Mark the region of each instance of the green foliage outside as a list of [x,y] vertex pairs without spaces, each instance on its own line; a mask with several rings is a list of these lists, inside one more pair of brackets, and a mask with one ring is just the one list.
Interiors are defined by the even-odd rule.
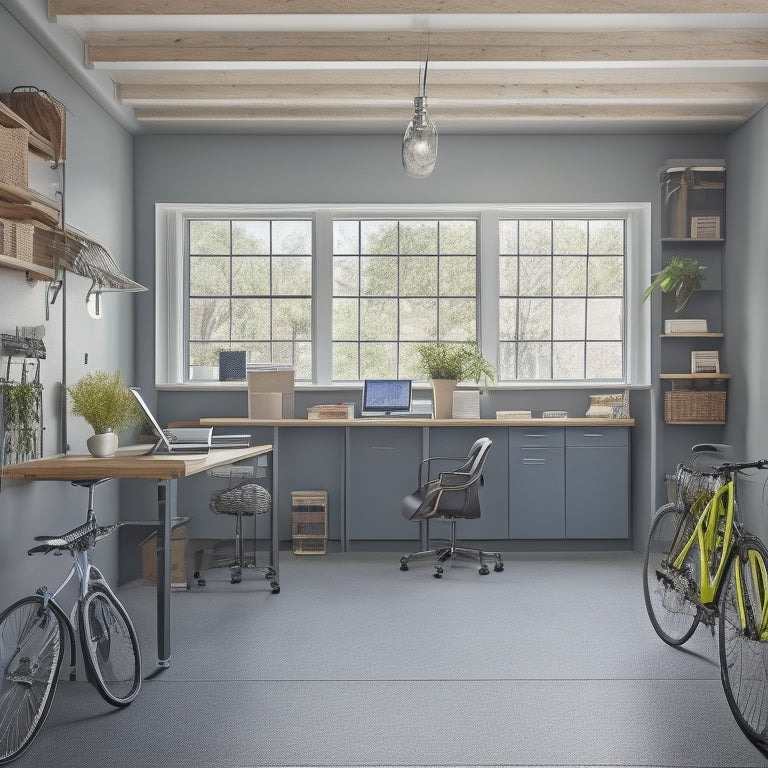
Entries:
[[66,388],[71,401],[71,412],[84,418],[93,428],[96,434],[112,431],[118,432],[142,421],[142,414],[135,399],[123,382],[119,372],[108,373],[100,371],[87,374],[75,384]]

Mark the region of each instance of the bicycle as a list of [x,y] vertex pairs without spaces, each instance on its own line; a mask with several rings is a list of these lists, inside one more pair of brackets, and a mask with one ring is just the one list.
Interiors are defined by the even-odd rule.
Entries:
[[[39,536],[34,539],[40,543],[28,551],[28,555],[69,552],[74,560],[68,574],[53,592],[43,585],[32,595],[22,598],[0,614],[0,766],[10,762],[27,750],[44,724],[51,707],[67,642],[69,646],[69,680],[76,681],[75,619],[76,615],[87,678],[106,701],[117,707],[127,706],[138,694],[141,684],[141,659],[137,636],[130,617],[100,572],[90,561],[96,541],[113,533],[122,523],[99,527],[94,510],[95,487],[112,478],[97,480],[75,481],[71,484],[88,488],[88,506],[86,523],[60,536]],[[79,581],[78,597],[69,617],[55,599],[75,575]]]
[[[737,477],[746,469],[768,469],[768,459],[750,462],[729,462],[705,471],[683,465],[678,466],[676,478],[677,498],[659,509],[650,528],[644,563],[644,596],[651,623],[661,639],[673,646],[680,646],[690,638],[700,623],[710,627],[714,635],[716,624],[719,631],[718,647],[722,683],[730,709],[743,732],[758,746],[768,749],[768,550],[759,538],[746,532],[738,518]],[[714,446],[696,446],[694,450],[710,449]]]

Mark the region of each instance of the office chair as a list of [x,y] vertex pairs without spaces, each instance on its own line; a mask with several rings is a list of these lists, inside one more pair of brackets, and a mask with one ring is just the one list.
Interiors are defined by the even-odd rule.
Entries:
[[[440,578],[443,573],[443,564],[450,560],[468,560],[480,563],[479,574],[486,575],[490,572],[485,558],[495,558],[494,571],[501,572],[504,568],[500,553],[456,546],[456,523],[458,519],[480,518],[479,488],[483,481],[482,473],[484,464],[492,444],[490,438],[484,437],[477,440],[472,446],[467,457],[430,457],[420,462],[418,476],[418,489],[404,498],[401,503],[401,513],[409,520],[419,522],[435,519],[449,521],[451,526],[450,540],[446,545],[427,549],[401,557],[399,570],[408,571],[411,558],[434,558],[435,578]],[[463,462],[451,470],[438,472],[436,477],[431,478],[432,462]],[[429,547],[429,531],[427,527],[427,547]]]
[[[269,565],[257,565],[255,549],[256,539],[254,533],[254,553],[252,558],[245,559],[243,551],[242,518],[263,514],[271,511],[271,494],[258,483],[243,482],[225,489],[216,491],[211,494],[210,509],[217,514],[236,515],[236,525],[233,562],[229,563],[231,584],[241,583],[243,568],[263,571],[265,579],[270,580],[270,586],[273,593],[278,593],[280,589],[274,562]],[[209,470],[209,475],[219,477],[230,477],[230,484],[234,478],[247,476],[253,472],[253,468],[249,466],[230,465]]]

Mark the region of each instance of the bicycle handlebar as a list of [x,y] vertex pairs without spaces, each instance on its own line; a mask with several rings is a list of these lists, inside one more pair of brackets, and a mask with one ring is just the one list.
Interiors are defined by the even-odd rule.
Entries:
[[739,472],[745,469],[755,468],[756,469],[764,469],[768,468],[768,459],[761,459],[761,460],[750,462],[730,462],[720,465],[716,470],[718,473]]

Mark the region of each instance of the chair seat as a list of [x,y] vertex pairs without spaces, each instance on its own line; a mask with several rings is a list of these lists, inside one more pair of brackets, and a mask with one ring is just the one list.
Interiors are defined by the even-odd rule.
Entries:
[[223,514],[245,516],[250,516],[267,513],[271,505],[271,496],[267,490],[260,485],[252,483],[245,483],[229,489],[221,490],[211,494],[210,509],[218,514]]

